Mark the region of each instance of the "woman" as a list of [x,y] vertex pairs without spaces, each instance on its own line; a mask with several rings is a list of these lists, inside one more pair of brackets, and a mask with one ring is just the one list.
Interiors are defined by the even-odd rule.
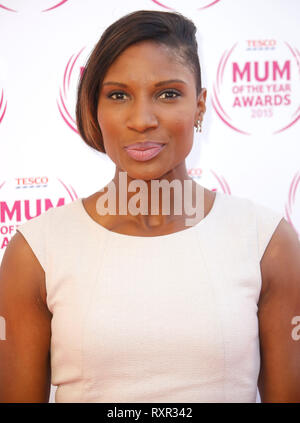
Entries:
[[[295,335],[295,316],[300,315],[300,248],[297,235],[283,217],[249,200],[213,192],[198,185],[187,174],[185,159],[192,147],[194,128],[200,129],[205,109],[206,91],[202,88],[194,24],[180,15],[164,12],[139,11],[121,18],[106,30],[90,56],[78,90],[77,119],[80,134],[88,145],[108,155],[116,165],[115,175],[110,184],[91,196],[48,211],[20,226],[6,249],[0,271],[0,313],[6,319],[6,340],[0,343],[0,402],[48,402],[50,382],[57,387],[56,402],[255,402],[258,383],[262,402],[300,402],[300,343]],[[161,200],[149,211],[154,195],[154,181],[172,185],[169,200],[170,210],[164,211]],[[196,215],[193,225],[186,223],[192,209]],[[175,206],[184,205],[180,214],[175,212]]]

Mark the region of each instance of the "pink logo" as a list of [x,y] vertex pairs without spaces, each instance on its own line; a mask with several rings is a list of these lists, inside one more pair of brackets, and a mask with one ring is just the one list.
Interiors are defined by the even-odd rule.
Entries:
[[249,40],[235,44],[223,53],[218,65],[216,78],[213,86],[212,103],[217,114],[223,122],[233,130],[245,135],[270,133],[277,134],[289,128],[299,120],[300,116],[300,52],[288,43],[272,39],[268,40]]
[[[59,2],[54,0],[42,0],[46,8],[47,9],[40,9],[41,7],[41,1],[39,0],[39,5],[35,4],[35,8],[38,8],[42,12],[48,12],[61,6],[70,0],[63,0]],[[7,5],[8,1],[0,3],[0,8],[10,12],[21,12],[15,8],[8,7]],[[19,2],[15,0],[10,0],[9,3],[10,6],[16,5],[16,7],[19,7]],[[25,5],[24,8],[28,7],[28,5]]]
[[231,190],[227,181],[223,176],[217,174],[214,170],[210,169],[196,168],[188,168],[188,175],[194,179],[200,181],[201,185],[202,185],[208,189],[215,191],[221,190],[225,194],[231,195]]
[[0,182],[0,190],[1,194],[0,207],[0,255],[17,229],[18,225],[39,215],[52,207],[59,207],[78,198],[77,194],[72,186],[67,184],[60,179],[47,176],[36,176],[34,177],[19,177],[9,180]]
[[85,67],[81,66],[78,60],[84,48],[83,47],[77,55],[73,54],[68,61],[64,71],[63,79],[61,89],[60,87],[59,97],[57,101],[57,105],[61,116],[65,122],[74,132],[78,133],[75,117],[75,108],[77,88],[78,83],[83,73]]
[[299,193],[300,171],[298,171],[294,176],[292,180],[288,194],[288,200],[286,206],[285,204],[285,209],[286,217],[288,221],[292,226],[299,236],[300,238],[300,197]]
[[1,92],[0,103],[0,125],[5,115],[7,107],[7,101],[4,100],[4,93],[3,88]]
[[[156,0],[152,0],[154,3],[166,9],[171,10],[177,10],[182,9],[187,7],[187,3],[181,0],[165,0],[160,1]],[[198,10],[202,10],[212,6],[219,2],[221,0],[192,0],[190,1],[189,2],[189,8],[193,8]]]

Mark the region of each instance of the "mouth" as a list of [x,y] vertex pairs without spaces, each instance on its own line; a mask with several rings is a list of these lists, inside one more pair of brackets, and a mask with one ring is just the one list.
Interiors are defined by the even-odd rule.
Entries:
[[132,144],[124,147],[125,150],[129,156],[135,160],[140,161],[146,161],[151,159],[158,155],[164,148],[166,144],[154,142],[140,142],[138,143]]

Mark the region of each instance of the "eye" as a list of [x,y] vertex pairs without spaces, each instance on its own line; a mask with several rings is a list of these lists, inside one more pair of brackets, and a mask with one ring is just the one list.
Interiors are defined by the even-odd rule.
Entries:
[[174,90],[167,90],[163,92],[159,95],[160,98],[168,100],[170,99],[171,100],[176,98],[180,96],[180,93],[178,91]]
[[107,97],[112,99],[113,100],[118,100],[122,101],[126,99],[128,97],[126,93],[119,91],[118,91],[113,92],[107,95]]

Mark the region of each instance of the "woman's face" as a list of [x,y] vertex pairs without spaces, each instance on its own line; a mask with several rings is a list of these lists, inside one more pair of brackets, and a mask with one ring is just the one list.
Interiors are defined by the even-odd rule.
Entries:
[[[115,164],[119,170],[126,171],[129,177],[142,180],[159,179],[182,163],[191,150],[193,142],[194,126],[199,118],[202,119],[205,108],[206,91],[204,89],[197,98],[195,76],[187,65],[182,64],[183,60],[179,58],[177,52],[165,46],[149,41],[144,41],[129,47],[116,59],[109,69],[104,79],[100,92],[98,106],[98,119],[106,152]],[[143,142],[158,143],[158,148],[151,151],[161,151],[154,157],[142,161],[137,159],[126,147],[137,143],[140,147]],[[140,156],[145,153],[135,153]]]

